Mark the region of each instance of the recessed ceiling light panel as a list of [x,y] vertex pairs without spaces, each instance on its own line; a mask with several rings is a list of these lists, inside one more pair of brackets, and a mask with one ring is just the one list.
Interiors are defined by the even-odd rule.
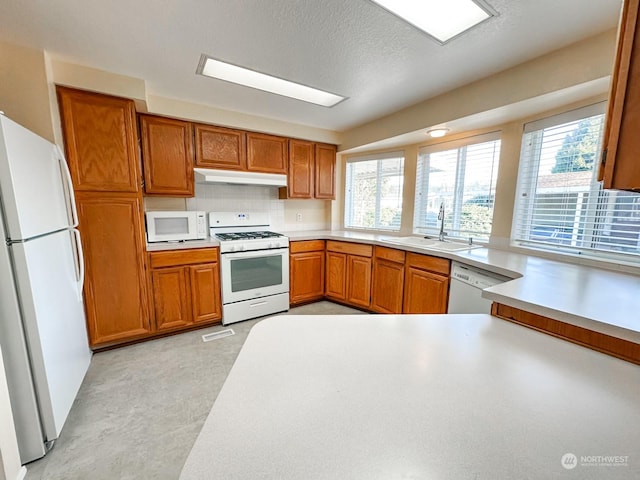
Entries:
[[214,59],[202,54],[196,73],[218,79],[303,101],[326,107],[332,107],[346,99],[345,97],[293,82]]
[[370,0],[418,28],[443,44],[496,14],[487,4],[478,0]]

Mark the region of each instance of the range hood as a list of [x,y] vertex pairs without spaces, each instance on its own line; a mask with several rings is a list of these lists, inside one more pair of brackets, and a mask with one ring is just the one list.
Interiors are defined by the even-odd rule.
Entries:
[[287,176],[284,174],[274,174],[253,172],[226,170],[212,169],[194,168],[195,182],[202,184],[229,184],[252,185],[272,186],[281,187],[287,185]]

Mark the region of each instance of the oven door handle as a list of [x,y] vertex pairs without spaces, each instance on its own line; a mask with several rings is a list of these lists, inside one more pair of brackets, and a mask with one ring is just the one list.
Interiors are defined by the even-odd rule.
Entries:
[[279,256],[286,253],[289,249],[286,247],[282,248],[263,250],[253,250],[237,252],[233,252],[221,253],[221,258],[232,259],[241,258],[245,259],[252,258],[270,256]]

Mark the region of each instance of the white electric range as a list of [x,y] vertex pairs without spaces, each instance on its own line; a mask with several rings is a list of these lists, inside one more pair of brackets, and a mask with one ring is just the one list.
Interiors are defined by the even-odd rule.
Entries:
[[223,306],[223,325],[289,310],[289,240],[286,236],[270,231],[270,221],[268,213],[209,212],[210,235],[220,241],[222,298]]

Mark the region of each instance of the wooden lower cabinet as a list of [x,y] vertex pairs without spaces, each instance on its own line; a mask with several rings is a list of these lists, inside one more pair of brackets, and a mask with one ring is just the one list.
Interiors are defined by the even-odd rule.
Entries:
[[341,253],[326,251],[326,274],[325,295],[329,298],[341,301],[346,301],[347,263],[347,254]]
[[492,303],[492,315],[548,334],[580,345],[636,364],[640,364],[640,344],[635,343],[581,327],[573,325],[543,316],[498,303]]
[[440,258],[411,253],[407,253],[406,257],[404,287],[403,313],[408,314],[418,313],[431,314],[447,313],[448,303],[450,261]]
[[159,331],[185,326],[191,323],[191,313],[190,300],[187,294],[187,281],[186,268],[181,267],[170,267],[152,270],[153,305],[154,309],[156,330]]
[[191,307],[193,322],[195,323],[213,321],[222,319],[222,310],[220,296],[220,268],[219,263],[209,263],[189,266],[189,270],[191,293]]
[[373,248],[369,245],[333,241],[329,240],[326,245],[326,272],[325,293],[326,297],[362,308],[369,309],[371,302],[371,286],[372,252]]
[[319,300],[324,297],[325,279],[325,244],[324,240],[313,240],[311,241],[303,241],[291,242],[290,247],[290,260],[289,264],[290,272],[290,304],[294,305],[297,304]]
[[398,250],[381,247],[376,246],[374,250],[373,273],[371,299],[371,310],[377,313],[392,314],[401,314],[403,307],[404,277],[404,272],[405,252]]
[[372,259],[370,258],[352,255],[348,255],[347,260],[347,296],[346,300],[349,304],[369,309],[371,297],[371,281]]
[[198,323],[213,322],[221,319],[222,313],[220,294],[220,276],[218,258],[218,250],[214,248],[203,249],[151,252],[149,255],[151,267],[152,293],[154,310],[155,328],[158,332],[190,327]]
[[293,305],[325,298],[362,309],[384,314],[434,314],[447,313],[451,260],[384,247],[330,240],[326,240],[326,253],[322,254],[325,244],[323,240],[309,241],[295,241],[290,243],[290,303]]
[[90,347],[106,346],[146,336],[151,332],[148,304],[142,198],[136,194],[121,194],[76,192],[76,199],[79,221],[79,228],[82,237],[86,271],[84,292]]

